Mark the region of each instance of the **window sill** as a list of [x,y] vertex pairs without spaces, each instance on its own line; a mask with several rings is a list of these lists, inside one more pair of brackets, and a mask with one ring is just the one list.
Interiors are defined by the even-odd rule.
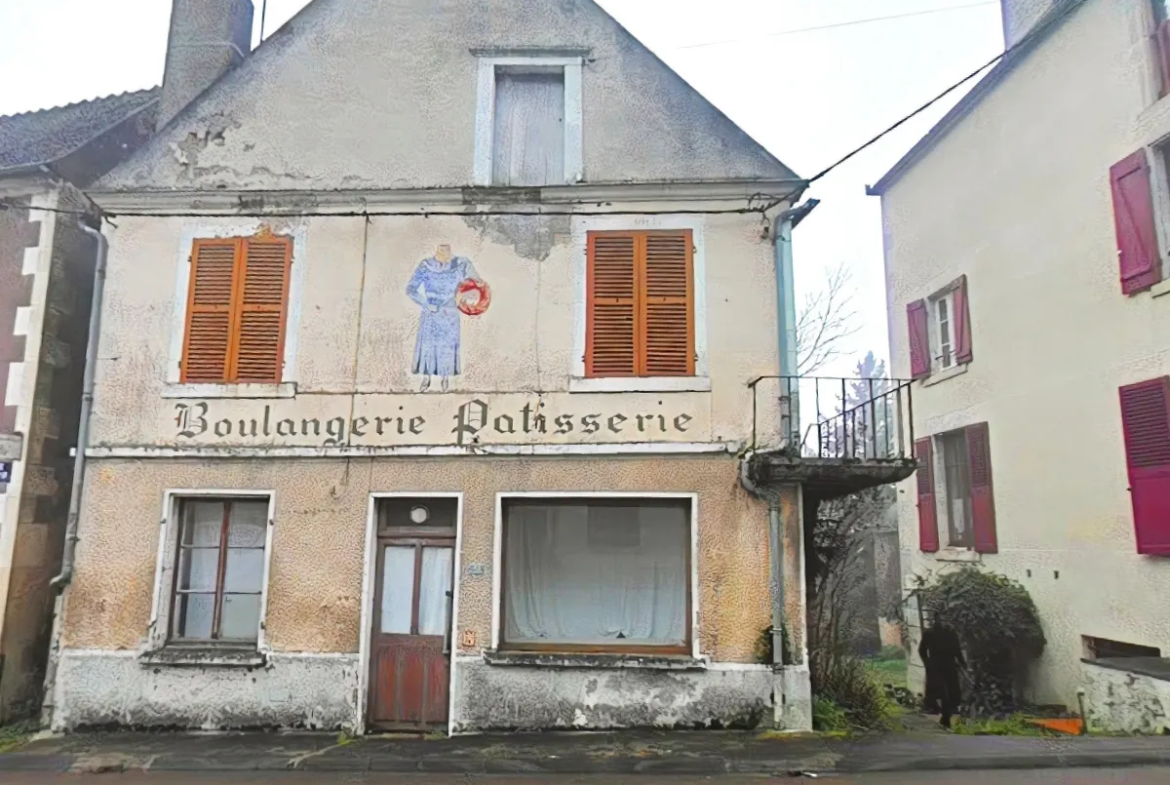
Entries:
[[278,384],[239,384],[231,385],[209,384],[167,384],[162,393],[163,399],[277,399],[294,398],[297,393],[297,385],[293,382]]
[[710,377],[625,377],[593,378],[571,377],[569,381],[569,393],[618,393],[641,392],[710,392],[712,388]]
[[1156,680],[1170,682],[1170,658],[1146,657],[1112,657],[1095,659],[1082,658],[1082,663],[1113,670],[1145,676]]
[[560,653],[501,651],[489,651],[484,653],[484,661],[490,665],[566,669],[583,668],[644,669],[648,670],[699,671],[707,669],[707,661],[684,655],[648,655],[601,653],[597,654],[583,653]]
[[1147,290],[1152,298],[1158,298],[1168,294],[1170,294],[1170,279],[1166,279],[1152,286]]
[[966,373],[968,368],[968,364],[960,364],[942,371],[934,372],[923,380],[923,387],[929,387],[941,383],[952,378]]
[[962,563],[977,563],[981,561],[980,554],[971,549],[956,547],[948,547],[938,551],[935,555],[936,561]]
[[267,661],[266,655],[253,647],[199,646],[170,645],[163,648],[146,652],[139,656],[139,663],[145,666],[180,666],[253,668],[264,666]]

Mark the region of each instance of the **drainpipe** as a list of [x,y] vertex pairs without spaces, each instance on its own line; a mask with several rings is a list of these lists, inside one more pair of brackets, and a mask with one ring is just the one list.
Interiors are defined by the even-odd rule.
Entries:
[[[787,447],[795,443],[799,450],[799,382],[793,379],[799,371],[793,267],[792,230],[819,205],[819,200],[811,199],[800,206],[783,211],[776,217],[774,231],[774,256],[777,296],[779,373],[781,377],[781,395],[787,400],[788,412],[783,436]],[[770,578],[772,606],[772,664],[774,673],[780,672],[785,664],[783,658],[786,596],[784,521],[779,492],[766,493],[753,484],[743,470],[741,478],[746,490],[769,501],[769,528]],[[773,728],[784,728],[785,702],[783,679],[773,677]]]
[[78,539],[78,521],[86,464],[86,449],[89,439],[90,420],[94,396],[95,374],[108,251],[108,242],[99,229],[87,224],[84,220],[79,222],[79,227],[96,241],[94,280],[83,383],[82,400],[75,451],[72,483],[61,574],[52,579],[50,586],[59,593],[70,583],[73,577],[76,547]]

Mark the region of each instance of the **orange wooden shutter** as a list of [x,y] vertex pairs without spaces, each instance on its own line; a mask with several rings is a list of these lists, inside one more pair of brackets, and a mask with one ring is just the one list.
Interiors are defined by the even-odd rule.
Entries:
[[635,376],[638,366],[637,294],[636,236],[632,233],[606,233],[589,233],[588,238],[586,372],[587,377]]
[[222,383],[228,380],[230,371],[234,283],[239,240],[196,240],[192,251],[185,342],[181,370],[181,381],[185,383]]
[[292,243],[287,237],[266,237],[243,240],[243,286],[239,287],[233,380],[239,383],[277,383],[281,382],[290,265],[292,257]]
[[642,329],[642,366],[638,371],[645,376],[693,376],[695,358],[693,312],[694,289],[692,259],[692,237],[690,231],[678,232],[650,232],[643,235],[644,253],[640,253],[642,280],[640,304]]

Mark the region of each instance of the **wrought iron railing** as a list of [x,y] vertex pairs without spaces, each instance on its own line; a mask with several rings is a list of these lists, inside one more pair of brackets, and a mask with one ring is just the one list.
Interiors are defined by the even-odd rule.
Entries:
[[912,457],[913,445],[911,382],[907,380],[878,378],[784,377],[771,376],[758,378],[749,383],[753,396],[752,450],[782,450],[794,457],[852,460],[904,460]]

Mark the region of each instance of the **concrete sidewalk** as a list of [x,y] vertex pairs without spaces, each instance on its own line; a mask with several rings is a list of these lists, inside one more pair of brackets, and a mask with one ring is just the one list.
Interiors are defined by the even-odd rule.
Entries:
[[480,736],[433,740],[408,737],[371,737],[341,741],[334,735],[281,733],[87,734],[41,739],[0,757],[0,771],[115,772],[136,770],[189,772],[302,770],[311,771],[461,774],[714,774],[860,773],[884,771],[921,771],[1170,765],[1170,738],[1029,738],[903,733],[846,740],[807,735],[789,736],[740,732],[663,732],[633,731],[620,733],[552,733],[537,735]]

